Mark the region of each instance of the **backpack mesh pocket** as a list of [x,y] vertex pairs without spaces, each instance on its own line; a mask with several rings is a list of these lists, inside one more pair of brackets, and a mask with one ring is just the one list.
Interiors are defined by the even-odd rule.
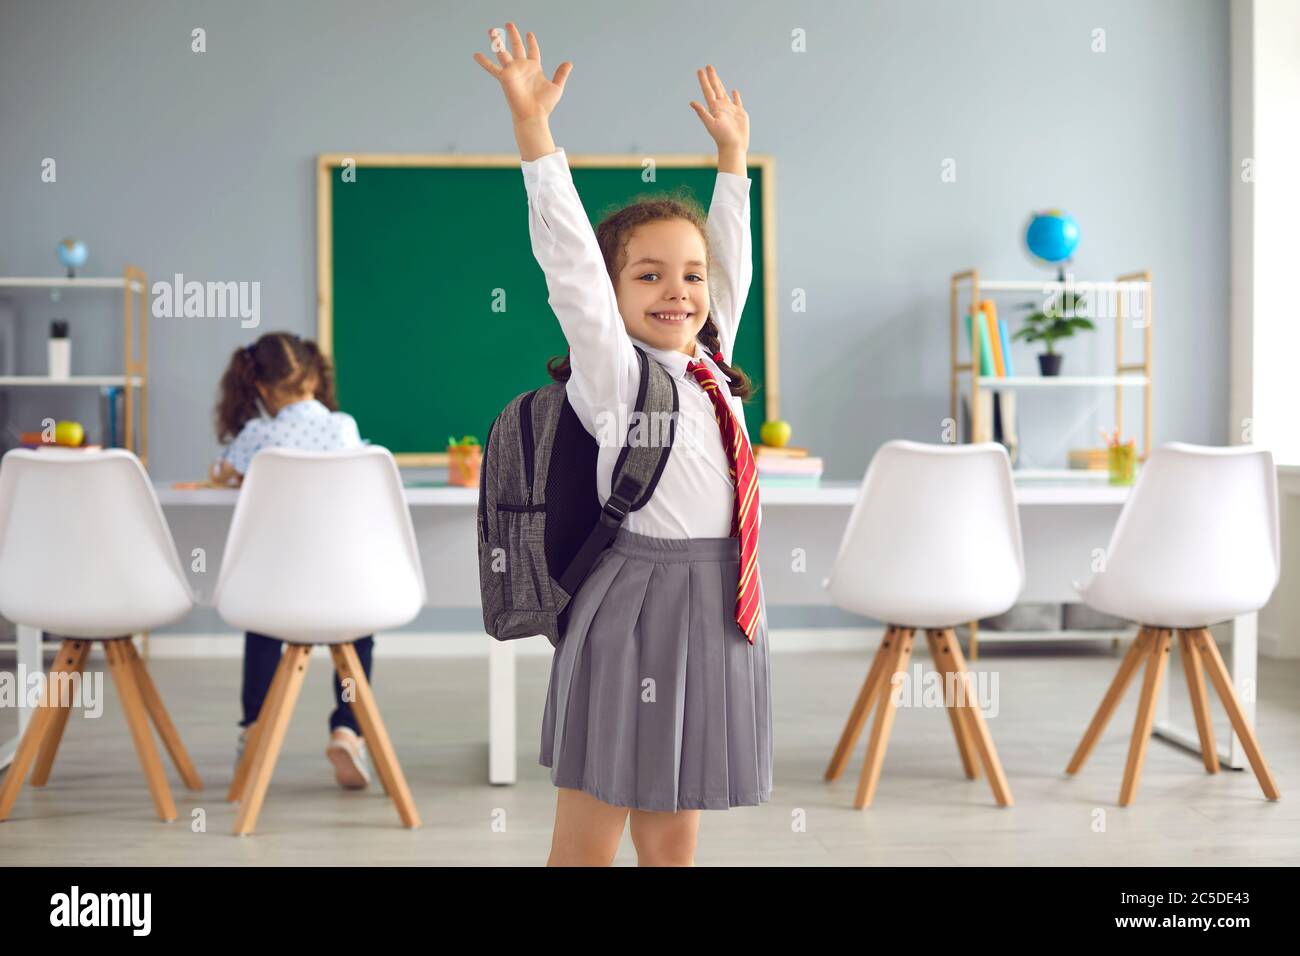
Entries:
[[555,612],[554,595],[546,573],[545,538],[545,505],[530,506],[498,504],[497,512],[498,534],[505,552],[504,596],[506,610]]

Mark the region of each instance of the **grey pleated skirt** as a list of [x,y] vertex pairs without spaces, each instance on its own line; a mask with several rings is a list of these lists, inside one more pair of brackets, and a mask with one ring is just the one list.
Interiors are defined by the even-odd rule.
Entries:
[[772,728],[768,642],[765,607],[752,646],[735,621],[734,609],[739,573],[738,538],[664,539],[620,529],[574,597],[566,629],[554,653],[541,733],[540,764],[549,767],[554,785],[582,790],[606,803],[645,810],[723,809],[768,802],[772,787]]

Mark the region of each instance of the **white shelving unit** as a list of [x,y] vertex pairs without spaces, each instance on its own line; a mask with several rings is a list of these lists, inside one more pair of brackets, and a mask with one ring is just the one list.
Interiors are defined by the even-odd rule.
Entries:
[[[973,441],[980,435],[980,390],[1017,390],[1032,395],[1055,389],[1115,388],[1115,423],[1122,433],[1124,392],[1128,388],[1142,388],[1143,414],[1143,444],[1138,460],[1145,463],[1150,451],[1152,428],[1152,283],[1149,269],[1121,275],[1114,281],[1051,281],[982,279],[977,268],[952,274],[950,285],[950,416],[957,423],[960,375],[969,374],[970,434]],[[978,315],[977,306],[988,292],[1037,292],[1044,295],[1065,291],[1092,293],[1094,308],[1102,294],[1114,295],[1115,337],[1115,362],[1113,374],[1057,376],[1021,375],[1007,377],[979,375],[979,329],[972,320],[967,362],[960,361],[959,314],[961,304],[973,318]],[[1115,504],[1126,499],[1127,487],[1110,487],[1108,471],[1079,469],[1018,469],[1014,469],[1020,503],[1033,498],[1036,484],[1043,503],[1076,499],[1081,492]],[[1125,362],[1124,349],[1125,296],[1141,295],[1143,326],[1143,355],[1139,362]],[[998,640],[1068,639],[1076,632],[998,632]],[[979,623],[972,620],[969,624],[970,659],[977,659]]]
[[1144,386],[1150,383],[1145,375],[1087,376],[1019,376],[1001,377],[980,375],[978,379],[980,386],[994,389],[1053,388],[1112,386]]
[[21,387],[48,387],[63,388],[119,386],[123,387],[123,445],[136,453],[147,466],[148,417],[147,410],[147,358],[148,332],[146,303],[147,277],[141,269],[127,265],[121,277],[0,277],[0,291],[38,289],[81,291],[121,290],[123,297],[123,328],[124,358],[122,375],[84,375],[58,379],[40,375],[0,375],[0,388]]
[[136,388],[143,386],[144,380],[141,376],[103,376],[72,376],[62,379],[51,378],[47,376],[0,376],[0,386],[51,386],[55,387],[100,386],[125,385],[129,383]]
[[[0,288],[108,289],[121,289],[128,288],[133,292],[142,294],[145,287],[144,274],[128,266],[123,277],[0,277]],[[137,272],[139,277],[129,275],[132,271]]]
[[[1032,394],[1044,390],[1067,388],[1115,388],[1115,425],[1122,430],[1125,388],[1142,388],[1143,416],[1143,441],[1138,460],[1143,463],[1149,456],[1152,430],[1152,283],[1149,269],[1126,274],[1113,281],[1053,281],[981,279],[978,269],[970,269],[951,275],[950,294],[950,417],[957,422],[960,375],[970,374],[970,433],[973,439],[980,433],[980,390],[1018,390]],[[963,290],[967,292],[965,307],[968,315],[978,315],[977,306],[986,292],[1037,292],[1045,294],[1064,291],[1114,295],[1116,349],[1114,374],[1061,376],[1017,375],[1008,377],[980,375],[978,327],[972,320],[968,361],[961,362],[958,322]],[[1123,332],[1125,295],[1140,294],[1143,306],[1143,355],[1139,362],[1125,362]],[[1015,469],[1018,480],[1107,481],[1107,473],[1067,468],[1059,469]]]

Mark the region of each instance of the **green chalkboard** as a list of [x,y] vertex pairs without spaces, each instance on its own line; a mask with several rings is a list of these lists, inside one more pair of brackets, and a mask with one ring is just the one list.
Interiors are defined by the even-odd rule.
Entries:
[[[318,160],[318,230],[319,340],[335,364],[339,405],[356,418],[363,438],[391,449],[403,465],[442,463],[448,435],[485,437],[492,421],[511,397],[549,382],[546,360],[565,353],[567,343],[547,301],[545,277],[530,251],[525,187],[517,156],[355,156],[323,155]],[[770,233],[770,160],[761,157],[749,167],[754,273],[732,361],[744,369],[759,388],[746,406],[746,425],[754,441],[764,418],[775,418],[775,326],[768,277],[771,259],[763,241]],[[608,208],[647,191],[687,186],[707,210],[716,174],[709,157],[657,158],[655,183],[643,183],[639,157],[569,157],[575,182],[593,224]]]

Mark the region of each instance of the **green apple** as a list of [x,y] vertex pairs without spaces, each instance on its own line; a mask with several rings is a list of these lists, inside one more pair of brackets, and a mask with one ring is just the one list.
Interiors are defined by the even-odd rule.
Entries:
[[760,437],[762,444],[774,447],[785,447],[790,440],[792,429],[788,422],[780,420],[765,421],[760,428]]
[[82,445],[84,438],[84,428],[81,423],[74,421],[58,421],[55,427],[55,440],[56,444],[76,447]]

